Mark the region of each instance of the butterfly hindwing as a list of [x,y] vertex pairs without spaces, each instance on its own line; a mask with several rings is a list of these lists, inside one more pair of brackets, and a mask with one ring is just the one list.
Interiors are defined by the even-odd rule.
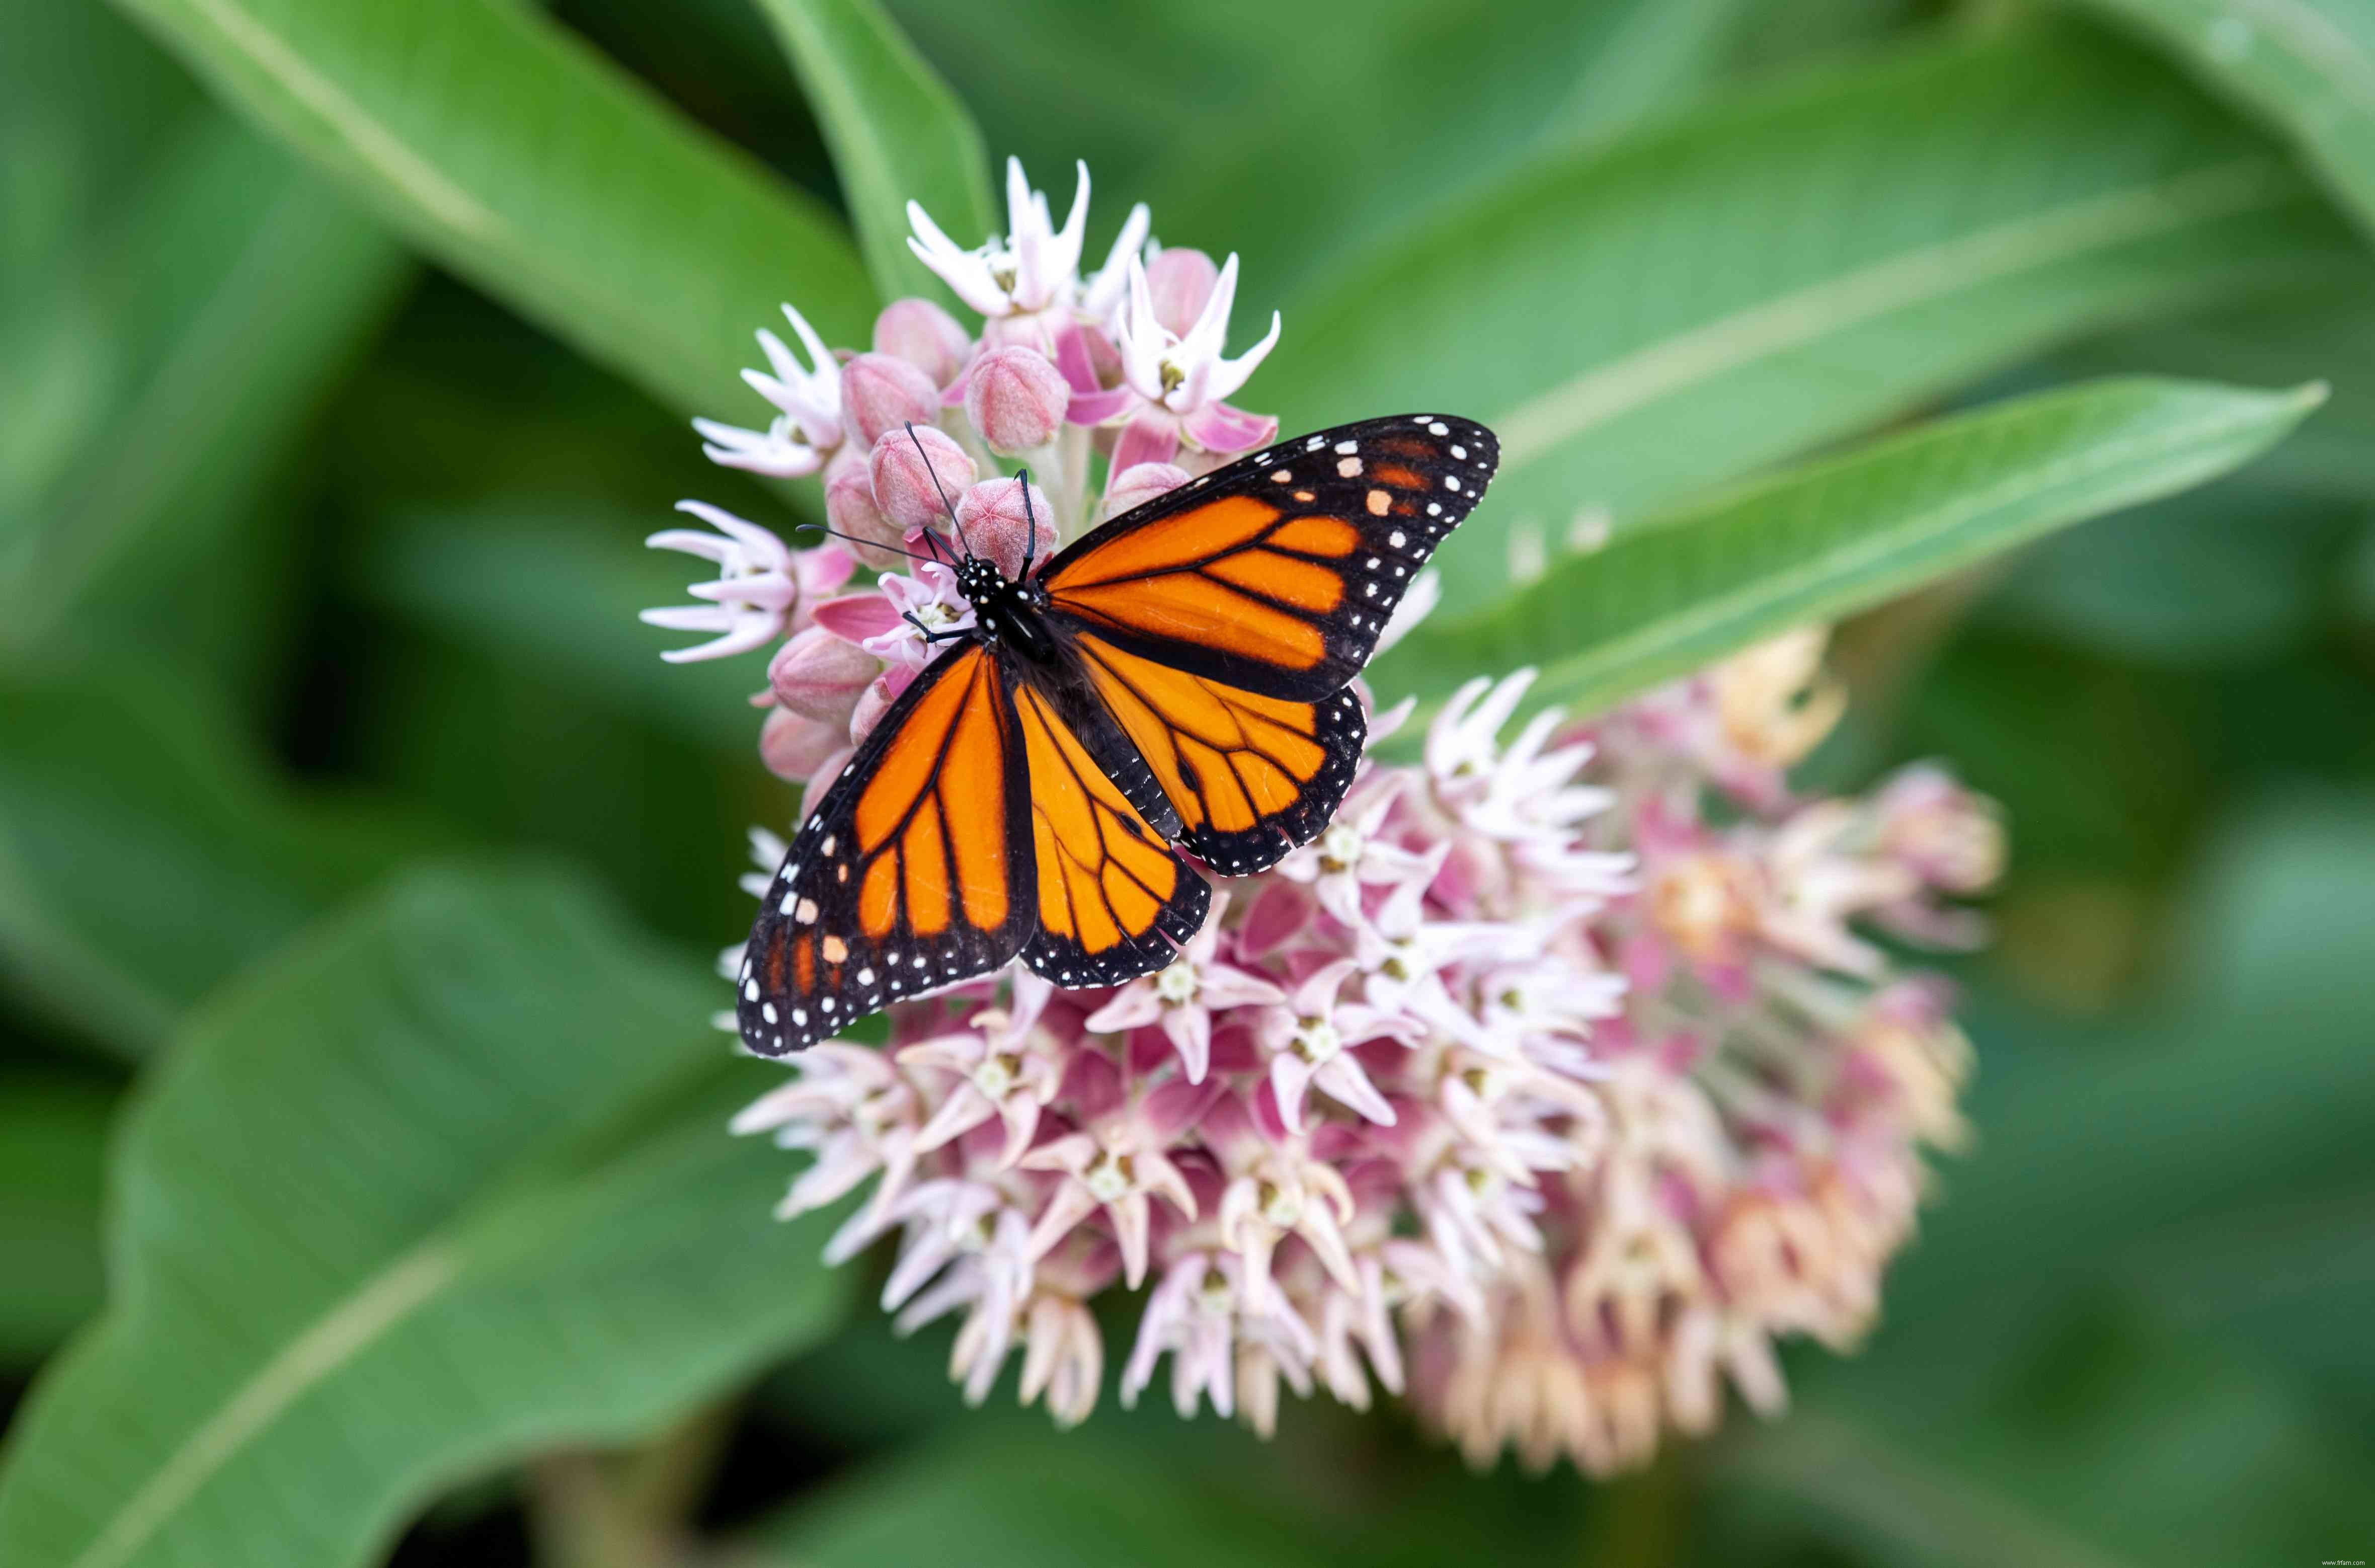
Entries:
[[1177,948],[1200,929],[1210,904],[1210,886],[1165,843],[1065,716],[1079,704],[1030,681],[1016,681],[1012,700],[1029,772],[1031,827],[1038,930],[1022,948],[1022,957],[1036,973],[1062,986],[1118,984],[1171,964]]
[[1025,749],[1004,674],[989,650],[969,643],[927,666],[890,709],[797,836],[764,897],[738,978],[738,1018],[745,1044],[770,1056],[802,1048],[890,1002],[1002,967],[1021,949],[1037,920]]
[[1472,509],[1497,466],[1497,442],[1483,426],[1447,416],[1400,416],[1347,425],[1279,444],[1188,483],[1090,533],[1051,560],[1038,579],[1049,600],[1049,619],[1060,628],[1094,631],[1128,652],[1262,696],[1312,703],[1329,699],[1360,672],[1393,609],[1444,536]]
[[1324,830],[1348,788],[1366,738],[1366,718],[1355,693],[1345,688],[1317,702],[1269,697],[1143,657],[1093,631],[1079,633],[1072,649],[1088,680],[1165,796],[1180,824],[1179,842],[1223,875],[1247,875],[1266,868]]

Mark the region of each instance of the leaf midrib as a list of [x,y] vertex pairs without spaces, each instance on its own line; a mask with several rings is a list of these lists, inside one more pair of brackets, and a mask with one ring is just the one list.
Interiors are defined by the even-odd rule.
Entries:
[[278,33],[230,0],[187,0],[242,56],[314,113],[357,156],[443,226],[482,242],[490,242],[504,226],[496,214],[411,150],[405,141],[334,83],[313,69]]
[[2303,0],[2229,0],[2229,7],[2277,37],[2303,65],[2333,85],[2338,94],[2355,102],[2363,111],[2375,112],[2375,59],[2351,36]]
[[1960,290],[2101,249],[2175,230],[2204,219],[2275,205],[2293,194],[2280,160],[2255,155],[2198,169],[2176,177],[2097,195],[1886,258],[1668,336],[1545,391],[1489,421],[1501,438],[1504,473],[1525,467],[1592,429],[1755,361],[1893,312],[1946,298]]
[[301,1397],[360,1353],[461,1275],[464,1250],[440,1231],[414,1245],[324,1313],[235,1390],[155,1470],[76,1559],[71,1568],[121,1568],[248,1442]]
[[[698,1065],[679,1064],[625,1093],[613,1110],[557,1145],[497,1173],[469,1201],[355,1287],[325,1305],[278,1352],[226,1393],[208,1417],[177,1445],[75,1560],[70,1568],[122,1568],[211,1478],[302,1396],[326,1381],[474,1266],[484,1266],[520,1237],[542,1234],[548,1227],[525,1221],[542,1206],[569,1203],[572,1180],[601,1168],[618,1176],[649,1161],[671,1160],[687,1138],[721,1136],[726,1114],[705,1103],[724,1088],[716,1064],[704,1058]],[[654,1138],[655,1126],[671,1127],[670,1135]]]
[[2270,416],[2314,406],[2323,395],[2322,389],[2303,389],[2283,402],[2249,410],[2225,409],[2184,426],[2161,428],[2089,448],[1947,501],[1884,531],[1863,535],[1798,564],[1704,600],[1689,610],[1667,617],[1545,668],[1545,690],[1598,666],[1622,662],[1645,645],[1669,645],[1706,634],[1763,602],[1801,595],[1825,579],[1869,570],[1873,563],[1926,540],[1941,539],[1976,517],[2020,504],[2050,490],[2114,471],[2159,452],[2225,438],[2269,422]]

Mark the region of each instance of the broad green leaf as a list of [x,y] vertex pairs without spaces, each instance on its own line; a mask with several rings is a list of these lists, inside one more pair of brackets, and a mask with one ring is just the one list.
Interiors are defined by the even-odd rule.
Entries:
[[376,783],[485,843],[529,846],[595,872],[648,926],[706,946],[748,925],[750,906],[733,880],[747,866],[747,831],[755,823],[785,830],[798,796],[760,765],[755,750],[763,715],[750,701],[763,681],[763,659],[664,664],[659,651],[694,640],[639,623],[638,607],[681,602],[702,562],[641,547],[655,520],[607,501],[540,496],[397,512],[359,529],[342,579],[347,593],[370,609],[385,643],[357,698],[356,766]]
[[827,1331],[844,1299],[839,1279],[817,1264],[818,1223],[776,1229],[767,1211],[786,1173],[782,1151],[725,1134],[731,1108],[779,1080],[772,1069],[736,1055],[705,1020],[723,987],[702,965],[655,951],[572,885],[536,877],[421,873],[305,937],[216,999],[143,1088],[125,1126],[110,1191],[109,1312],[34,1390],[0,1474],[0,1560],[84,1568],[205,1562],[361,1563],[439,1489],[552,1444],[627,1440],[714,1396],[764,1358]]
[[973,244],[998,227],[981,134],[965,108],[874,0],[762,0],[763,9],[782,39],[833,153],[847,206],[876,290],[885,300],[916,293],[953,302],[944,285],[908,250],[905,203],[916,199],[959,244]]
[[120,635],[160,651],[174,647],[176,630],[218,646],[267,628],[274,619],[254,586],[218,568],[227,545],[253,529],[267,482],[282,468],[323,391],[384,313],[411,271],[402,252],[345,199],[244,129],[209,112],[151,178],[105,250],[22,302],[28,313],[56,321],[76,319],[66,296],[80,293],[108,331],[96,350],[109,360],[117,389],[60,436],[54,475],[0,550],[0,645],[18,658],[66,634],[90,640]]
[[700,562],[629,544],[636,520],[581,502],[512,501],[441,514],[409,513],[394,520],[353,569],[354,588],[366,601],[506,662],[515,663],[743,760],[751,758],[760,722],[747,697],[764,679],[758,666],[726,661],[668,666],[658,652],[696,639],[647,627],[634,618],[641,607],[686,602],[686,583]]
[[1158,1445],[1113,1435],[1065,1434],[990,1416],[972,1434],[888,1462],[797,1508],[760,1534],[767,1560],[813,1568],[934,1562],[954,1553],[973,1568],[1034,1568],[1045,1564],[1128,1564],[1132,1568],[1194,1568],[1219,1561],[1259,1568],[1355,1559],[1336,1549],[1318,1522],[1256,1504],[1243,1491],[1199,1476]]
[[1286,338],[1241,401],[1283,408],[1290,430],[1379,412],[1444,408],[1484,420],[1502,435],[1505,460],[1491,500],[1442,552],[1447,607],[1457,613],[1491,600],[1554,554],[1625,528],[1672,497],[1854,430],[2076,330],[2258,288],[2305,284],[2356,262],[2352,238],[2282,158],[2148,57],[2072,28],[1927,48],[1804,77],[1530,167],[1384,246],[1365,264],[1317,281],[1286,309]]
[[[946,77],[979,122],[994,160],[1018,155],[1042,189],[1067,173],[1075,159],[1088,157],[1097,186],[1116,197],[1133,196],[1146,168],[1178,147],[1208,139],[1243,114],[1260,112],[1271,78],[1259,66],[1265,48],[1276,54],[1277,25],[1295,19],[1277,0],[1213,0],[1196,7],[1117,6],[1105,0],[1012,0],[991,7],[971,0],[892,0],[891,9],[924,55]],[[1101,255],[1096,236],[1112,234],[1127,207],[1100,205],[1092,223],[1091,254]]]
[[[1903,1398],[1860,1400],[1802,1386],[1798,1409],[1768,1426],[1743,1425],[1707,1466],[1710,1497],[1699,1508],[1713,1562],[1771,1561],[1810,1525],[1846,1553],[1836,1560],[1896,1568],[2136,1568],[2173,1561],[2223,1562],[2322,1556],[2334,1536],[2363,1532],[2365,1491],[2375,1473],[2345,1430],[2319,1419],[2314,1403],[2232,1350],[2168,1330],[2131,1307],[2080,1300],[2032,1322],[1964,1318],[1924,1327]],[[1941,1398],[1931,1373],[1944,1366],[1980,1373],[1952,1403]],[[1859,1387],[1873,1386],[1889,1351],[1876,1345],[1853,1370]],[[1738,1536],[1745,1503],[1762,1504],[1764,1533]]]
[[46,268],[60,249],[71,249],[108,221],[116,199],[182,129],[200,95],[171,60],[122,18],[84,0],[15,0],[7,11],[7,47],[0,52],[0,189],[6,193],[0,218],[0,282],[19,283],[18,267]]
[[[1602,1499],[1595,1491],[1506,1473],[1474,1476],[1438,1443],[1412,1444],[1389,1412],[1353,1413],[1319,1394],[1283,1408],[1278,1435],[1267,1441],[1209,1414],[1183,1423],[1159,1397],[1121,1411],[1110,1391],[1084,1428],[1058,1432],[1038,1409],[1018,1410],[994,1395],[989,1408],[951,1416],[945,1434],[918,1443],[789,1507],[752,1537],[764,1560],[811,1568],[932,1562],[942,1542],[963,1541],[966,1562],[987,1568],[1044,1564],[1152,1568],[1220,1562],[1378,1568],[1429,1568],[1454,1562],[1544,1562],[1577,1546]],[[836,1411],[827,1427],[852,1424]]]
[[737,368],[749,361],[753,329],[780,322],[778,301],[792,300],[828,337],[851,342],[864,330],[872,294],[844,227],[821,206],[658,103],[651,93],[532,7],[474,0],[122,0],[238,109],[341,178],[423,249],[549,330],[681,409],[732,409]]
[[[1864,1550],[1850,1561],[1935,1568],[1986,1568],[2014,1561],[2038,1568],[2142,1568],[2141,1564],[2090,1542],[2019,1495],[1884,1437],[1865,1423],[1832,1412],[1798,1410],[1775,1426],[1745,1432],[1724,1448],[1717,1481],[1752,1491],[1775,1489],[1788,1515],[1816,1517],[1835,1539],[1842,1536]],[[1725,1507],[1741,1505],[1718,1492],[1716,1527],[1721,1539]]]
[[2096,336],[2050,356],[2022,371],[2050,382],[2103,375],[2145,373],[2218,380],[2244,384],[2286,385],[2323,378],[2334,383],[2334,399],[2313,420],[2253,469],[2250,483],[2272,491],[2357,504],[2375,497],[2375,262],[2349,267],[2330,286],[2293,291]]
[[0,1076],[0,1276],[9,1282],[0,1292],[0,1363],[22,1365],[36,1362],[98,1309],[100,1298],[100,1210],[108,1119],[117,1096],[101,1085],[18,1070]]
[[2184,60],[2211,86],[2257,113],[2298,143],[2334,194],[2369,232],[2375,236],[2375,9],[2361,0],[2086,0],[2094,8],[2156,41]]
[[2322,386],[2273,394],[2182,382],[2135,380],[2095,383],[2021,399],[1942,421],[1740,488],[1623,536],[1597,554],[1566,560],[1539,581],[1480,615],[1429,619],[1377,664],[1380,689],[1438,696],[1466,678],[1532,664],[1542,670],[1531,700],[1563,701],[1593,711],[1794,624],[1844,616],[2068,524],[2187,487],[2237,466],[2278,440],[2323,398]]
[[21,998],[125,1057],[147,1054],[204,993],[427,839],[420,831],[301,797],[267,776],[216,703],[167,669],[144,667],[20,674],[0,682],[0,977]]
[[[1152,202],[1158,233],[1169,242],[1243,253],[1239,329],[1258,333],[1271,305],[1324,292],[1348,256],[1438,210],[1464,204],[1480,186],[1542,156],[1674,105],[1713,78],[1721,45],[1748,0],[1590,0],[1548,6],[1502,5],[1458,11],[1400,0],[1374,9],[1357,30],[1340,28],[1318,6],[1278,18],[1238,41],[1254,99],[1203,135],[1179,136],[1131,193]],[[1329,50],[1277,50],[1276,39],[1329,34]],[[1256,382],[1249,406],[1267,407],[1264,382]]]
[[2234,479],[2080,527],[2045,542],[2021,560],[1976,612],[1988,625],[2042,634],[2133,661],[2185,669],[2276,658],[2305,644],[2318,628],[2345,534],[2357,521],[2354,512],[2255,485],[2257,468]]
[[1603,134],[1655,112],[1674,109],[1710,81],[1741,19],[1755,8],[1750,0],[1616,0],[1598,6],[1604,30],[1542,128],[1544,140]]

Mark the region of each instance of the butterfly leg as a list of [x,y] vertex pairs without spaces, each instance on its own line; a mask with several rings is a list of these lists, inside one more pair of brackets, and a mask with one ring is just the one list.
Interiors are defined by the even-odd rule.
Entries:
[[903,619],[915,627],[928,643],[958,640],[971,635],[970,629],[944,630],[936,631],[928,628],[913,611],[904,613]]

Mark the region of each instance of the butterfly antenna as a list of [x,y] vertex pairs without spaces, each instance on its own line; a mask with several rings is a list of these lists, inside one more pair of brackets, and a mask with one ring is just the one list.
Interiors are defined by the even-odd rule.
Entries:
[[859,537],[824,525],[810,522],[798,525],[794,531],[798,533],[814,530],[866,548],[885,550],[919,561],[929,562],[936,558],[920,555],[903,548]]
[[904,427],[923,463],[968,559],[974,554],[954,509],[921,443],[913,422],[908,420]]
[[1027,525],[1025,549],[1017,581],[1027,580],[1030,575],[1035,548],[1036,525],[1031,500],[1031,477],[1029,468],[1025,466],[1020,470],[1017,481],[1021,488]]

